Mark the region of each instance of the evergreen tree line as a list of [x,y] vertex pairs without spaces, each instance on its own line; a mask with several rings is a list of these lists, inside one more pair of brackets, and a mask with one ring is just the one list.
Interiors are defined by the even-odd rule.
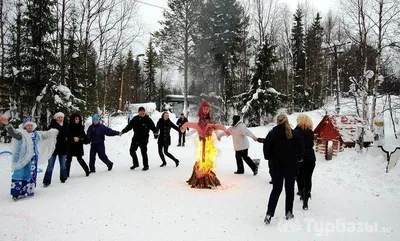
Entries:
[[[165,20],[161,22],[162,28],[153,34],[156,42],[168,63],[177,67],[184,76],[184,94],[196,95],[209,100],[215,109],[216,118],[226,122],[231,114],[243,114],[249,126],[256,126],[270,120],[279,108],[284,107],[290,111],[306,111],[321,108],[328,97],[333,97],[340,93],[341,97],[356,96],[351,78],[363,79],[364,63],[368,64],[366,68],[375,72],[378,49],[372,42],[366,45],[366,54],[362,53],[362,45],[357,39],[357,32],[346,25],[331,12],[324,18],[318,13],[312,14],[300,4],[292,16],[287,5],[279,6],[275,0],[254,0],[243,1],[231,0],[168,0],[168,8],[164,13]],[[392,80],[379,87],[379,92],[398,91],[398,84]],[[379,64],[388,76],[394,71],[387,62]],[[366,93],[370,95],[373,91],[371,87]],[[360,61],[365,56],[366,61]],[[374,85],[372,80],[369,85]]]
[[[363,88],[355,79],[364,80],[365,70],[374,70],[376,76],[388,76],[378,89],[379,93],[398,93],[398,80],[390,63],[390,55],[387,61],[376,61],[382,58],[380,46],[372,42],[361,41],[349,24],[345,24],[331,12],[326,17],[316,13],[311,15],[306,6],[299,6],[293,15],[287,5],[277,5],[275,0],[249,0],[245,1],[231,0],[169,0],[160,29],[153,33],[145,53],[135,53],[131,47],[137,35],[131,25],[134,19],[134,1],[96,0],[67,1],[63,0],[20,0],[9,5],[8,14],[2,14],[1,28],[1,87],[7,87],[6,105],[17,115],[33,114],[38,122],[47,123],[50,115],[56,111],[70,112],[79,111],[86,115],[101,112],[115,113],[119,110],[124,110],[125,103],[154,102],[162,109],[164,96],[170,93],[185,95],[185,111],[188,112],[186,95],[196,95],[212,103],[215,121],[227,122],[231,114],[243,114],[248,125],[256,126],[270,120],[279,108],[287,108],[289,112],[311,110],[322,107],[326,99],[337,95],[359,97],[359,92],[375,95],[375,81],[367,82],[368,88]],[[183,89],[173,85],[171,74],[176,68],[183,77]],[[120,7],[126,10],[114,11]],[[5,8],[1,5],[2,13]]]
[[150,43],[146,54],[134,54],[130,49],[139,33],[137,29],[133,26],[135,22],[135,3],[131,1],[100,0],[92,1],[88,0],[74,1],[58,0],[20,0],[16,1],[3,1],[1,6],[2,12],[1,38],[2,42],[1,61],[1,73],[2,101],[1,105],[3,110],[10,110],[14,120],[18,122],[26,115],[33,115],[38,123],[43,126],[47,125],[52,115],[56,112],[61,111],[67,114],[78,110],[85,116],[97,113],[101,114],[105,112],[114,113],[118,110],[123,110],[126,102],[143,102],[152,101],[155,94],[155,70],[158,66],[157,54]]

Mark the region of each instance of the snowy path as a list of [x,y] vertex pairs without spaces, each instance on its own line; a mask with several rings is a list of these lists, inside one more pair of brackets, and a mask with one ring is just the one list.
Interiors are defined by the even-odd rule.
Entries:
[[[166,168],[159,168],[161,162],[158,156],[156,140],[151,139],[149,146],[150,171],[146,172],[129,170],[131,163],[129,152],[131,133],[121,137],[106,138],[107,154],[115,164],[112,172],[107,172],[106,167],[101,161],[97,160],[96,164],[98,172],[86,178],[77,162],[73,161],[70,179],[63,185],[58,180],[58,165],[56,166],[52,185],[46,189],[38,186],[35,197],[14,203],[9,195],[10,177],[10,164],[0,155],[0,240],[119,240],[162,240],[166,241],[217,240],[225,241],[246,240],[292,240],[330,240],[334,241],[381,240],[400,240],[400,225],[397,218],[400,214],[400,167],[396,167],[390,175],[384,175],[384,159],[368,156],[355,158],[352,151],[343,152],[336,160],[325,162],[320,155],[315,172],[312,198],[309,211],[303,211],[297,196],[294,208],[295,219],[288,221],[284,220],[284,194],[281,195],[276,214],[269,227],[263,223],[267,202],[272,186],[268,184],[269,178],[267,162],[261,161],[259,176],[254,177],[247,166],[245,175],[238,176],[233,174],[236,166],[231,138],[224,138],[218,145],[221,152],[218,159],[216,173],[223,186],[215,190],[191,189],[185,182],[190,176],[195,155],[195,144],[192,137],[188,139],[186,147],[171,146],[170,152],[182,162],[177,169],[170,160]],[[262,158],[262,144],[251,142],[250,156],[254,158]],[[349,230],[359,222],[377,226],[378,230],[365,230],[361,232]],[[270,128],[261,127],[252,129],[257,136],[264,137]],[[177,132],[172,132],[173,145],[177,143]],[[85,146],[85,160],[88,161],[89,146]],[[39,173],[38,184],[42,182],[44,173]],[[113,127],[118,131],[124,124]],[[0,150],[8,147],[0,144]]]

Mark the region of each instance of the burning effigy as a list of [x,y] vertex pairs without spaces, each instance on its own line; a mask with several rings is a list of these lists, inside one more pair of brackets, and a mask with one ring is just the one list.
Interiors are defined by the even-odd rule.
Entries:
[[191,128],[196,130],[198,134],[199,138],[199,144],[198,142],[196,161],[194,165],[192,174],[187,183],[193,188],[200,188],[204,189],[206,188],[210,189],[214,187],[220,186],[221,184],[213,170],[215,168],[215,164],[218,152],[218,149],[214,146],[215,137],[213,134],[215,130],[220,130],[228,133],[228,131],[223,125],[215,124],[211,124],[211,119],[210,106],[207,101],[203,101],[198,114],[199,119],[198,123],[188,122],[184,124],[181,128],[182,133],[187,128]]

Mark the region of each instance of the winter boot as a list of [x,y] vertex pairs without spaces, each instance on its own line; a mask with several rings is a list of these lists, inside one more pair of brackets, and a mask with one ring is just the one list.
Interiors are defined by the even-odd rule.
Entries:
[[272,216],[271,218],[271,215],[267,214],[264,220],[264,223],[268,225],[270,224]]
[[253,174],[255,177],[258,173],[258,167],[254,170],[253,169]]
[[129,168],[132,170],[133,170],[138,167],[140,167],[138,165],[134,165]]
[[145,167],[141,170],[144,171],[148,171],[149,169],[149,167]]
[[181,146],[181,142],[180,144],[179,142],[177,146]]
[[183,148],[185,145],[185,143],[183,143],[182,146]]
[[310,192],[309,192],[305,193],[305,195],[303,201],[303,210],[308,210],[308,201],[309,201],[311,194],[310,196]]
[[178,167],[180,162],[178,162],[180,161],[176,159],[175,161],[176,167]]
[[159,166],[161,167],[165,167],[166,166],[166,162],[164,162]]
[[294,218],[294,216],[292,212],[290,211],[288,211],[286,215],[286,220],[288,220]]
[[111,161],[111,163],[108,167],[108,171],[111,171],[113,167],[113,163]]
[[300,192],[299,196],[300,194],[300,200],[304,200],[305,193],[304,189],[300,190],[299,189],[299,194]]

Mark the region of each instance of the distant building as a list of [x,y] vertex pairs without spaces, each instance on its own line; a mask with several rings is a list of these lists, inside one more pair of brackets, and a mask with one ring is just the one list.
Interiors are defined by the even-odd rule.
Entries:
[[[315,139],[316,141],[316,151],[322,154],[325,154],[326,159],[330,159],[329,156],[331,155],[336,156],[338,152],[343,150],[343,148],[348,148],[355,147],[357,140],[357,126],[363,123],[363,119],[357,116],[353,115],[326,115],[314,130]],[[374,140],[372,132],[368,129],[365,129],[364,133],[364,141],[363,146],[368,147]]]
[[[164,102],[167,103],[171,103],[172,109],[172,111],[178,118],[183,111],[184,100],[184,96],[182,95],[166,95],[164,99]],[[199,97],[191,95],[188,95],[187,98],[189,109],[188,111],[190,112],[190,105],[192,104],[196,104],[196,105],[200,102]]]

